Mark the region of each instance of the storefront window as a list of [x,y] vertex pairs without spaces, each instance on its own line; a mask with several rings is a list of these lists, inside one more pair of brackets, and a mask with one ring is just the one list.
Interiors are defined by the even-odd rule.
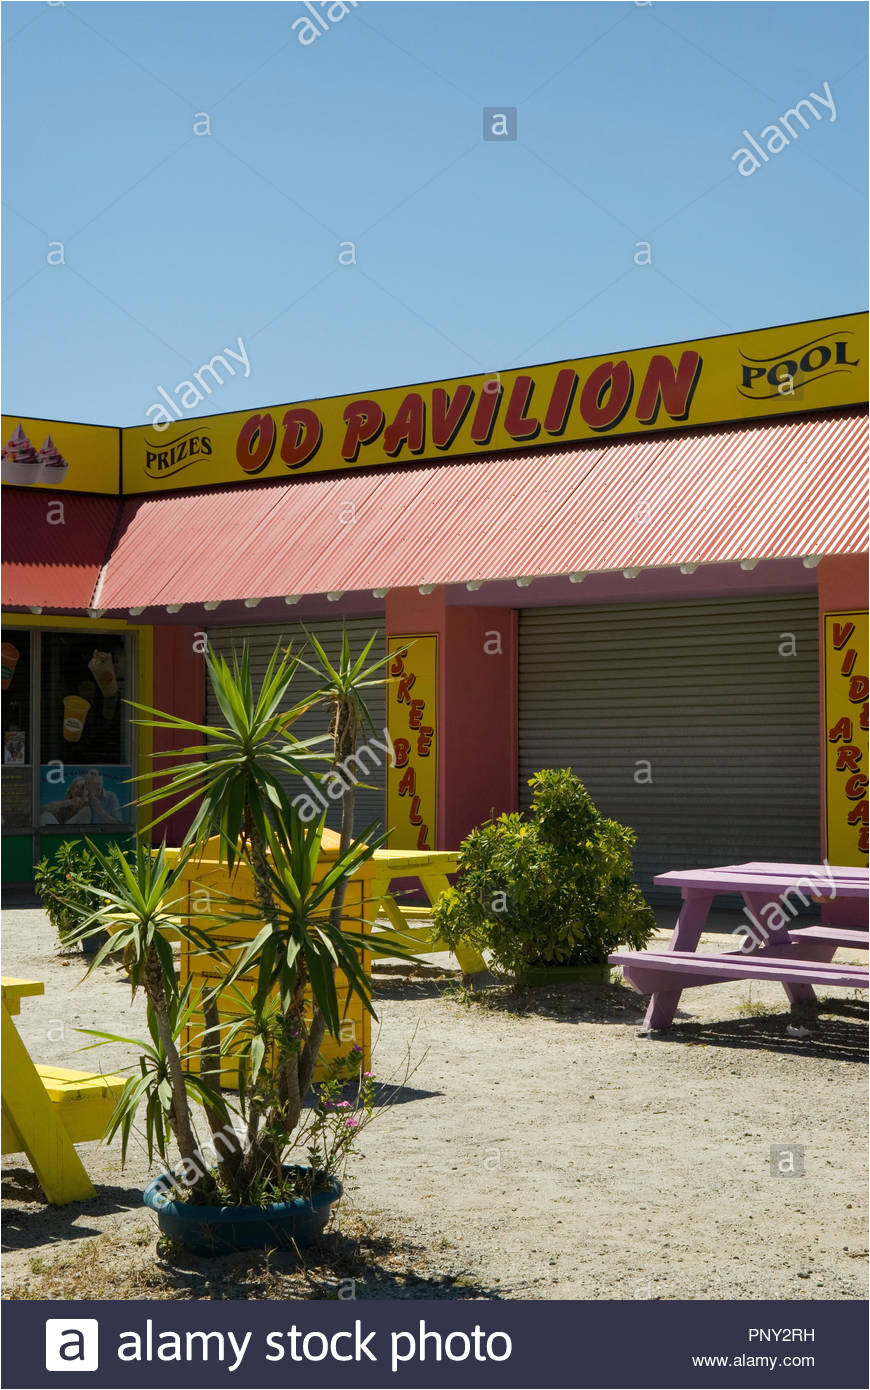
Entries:
[[131,822],[131,728],[128,708],[123,702],[129,679],[127,639],[102,633],[89,635],[48,632],[41,635],[40,724],[40,790],[39,822],[41,827],[117,826]]
[[32,823],[32,751],[30,666],[31,662],[31,638],[29,633],[13,629],[2,629],[2,715],[3,767],[2,775],[3,830],[29,829]]

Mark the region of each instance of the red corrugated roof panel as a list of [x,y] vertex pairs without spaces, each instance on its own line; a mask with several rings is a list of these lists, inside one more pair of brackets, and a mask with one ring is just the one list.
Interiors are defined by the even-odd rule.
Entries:
[[338,474],[125,501],[119,531],[99,594],[102,608],[225,600],[607,570],[865,551],[868,546],[865,505],[866,419],[861,411],[781,422],[694,430],[653,438]]
[[2,603],[9,607],[40,606],[53,609],[83,609],[90,606],[109,547],[120,503],[114,497],[68,494],[4,487],[2,491],[3,528]]

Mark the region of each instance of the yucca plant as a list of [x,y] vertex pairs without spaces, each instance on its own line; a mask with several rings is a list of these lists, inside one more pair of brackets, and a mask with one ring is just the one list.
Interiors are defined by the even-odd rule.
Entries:
[[[185,898],[173,894],[186,868],[188,855],[183,853],[172,867],[167,861],[163,846],[154,852],[140,843],[130,858],[105,853],[89,840],[87,845],[100,870],[97,884],[85,878],[74,879],[75,896],[67,905],[78,923],[68,939],[75,942],[104,931],[109,935],[90,961],[85,979],[112,953],[121,952],[134,995],[142,987],[147,999],[147,1017],[153,1043],[144,1046],[146,1086],[136,1090],[136,1104],[150,1087],[165,1117],[163,1130],[154,1126],[153,1113],[148,1123],[149,1141],[164,1155],[167,1129],[174,1137],[183,1163],[195,1177],[191,1185],[198,1196],[214,1182],[198,1161],[199,1147],[191,1112],[190,1090],[205,1107],[211,1125],[218,1126],[226,1121],[226,1105],[205,1077],[195,1079],[184,1065],[177,1039],[190,1011],[187,994],[180,993],[170,941],[173,934],[180,934],[197,950],[215,951],[214,940],[192,922],[176,915]],[[121,1129],[125,1153],[133,1111],[133,1087],[127,1087],[111,1124],[113,1133]]]
[[[206,1024],[199,1051],[203,1103],[214,1133],[220,1127],[224,1147],[218,1170],[226,1201],[244,1203],[248,1194],[282,1190],[284,1157],[298,1129],[326,1031],[339,1038],[343,1010],[335,973],[340,969],[347,983],[346,1004],[353,994],[373,1014],[368,980],[359,960],[363,949],[378,953],[377,939],[349,926],[344,909],[346,883],[384,840],[371,825],[360,840],[352,837],[353,795],[344,804],[340,849],[318,879],[325,818],[307,824],[289,796],[283,781],[321,764],[345,764],[367,719],[371,723],[361,692],[384,662],[365,666],[372,643],[354,660],[345,637],[337,668],[312,638],[322,685],[315,695],[292,704],[289,689],[300,662],[288,650],[274,652],[258,692],[254,690],[247,648],[231,664],[210,652],[206,656],[207,675],[224,720],[216,725],[199,724],[138,704],[140,725],[189,735],[189,745],[159,755],[161,785],[144,790],[138,804],[157,809],[149,829],[184,807],[197,805],[176,867],[168,874],[159,854],[161,891],[166,894],[214,835],[232,876],[243,862],[253,876],[255,903],[227,894],[196,928],[182,917],[180,930],[197,949],[224,956],[221,986],[202,1001]],[[83,924],[82,932],[110,925],[115,940],[94,958],[94,969],[111,949],[123,944],[135,984],[140,979],[152,990],[160,1053],[147,1056],[184,1162],[197,1151],[185,1078],[167,999],[177,995],[170,945],[156,930],[157,907],[150,895],[147,942],[124,938],[127,903],[118,891]],[[219,1048],[236,1056],[242,1081],[243,1133],[228,1125],[219,1105],[211,1104],[220,1080]],[[241,1021],[227,1029],[219,1019],[220,995],[244,976],[255,984]],[[292,733],[293,723],[317,701],[331,705],[332,730],[322,738],[299,740]],[[225,924],[252,920],[259,928],[244,947],[221,942]],[[179,923],[166,903],[165,928]],[[318,746],[332,742],[332,757]],[[142,849],[140,863],[147,864],[150,852]],[[146,1083],[139,1098],[155,1093]],[[404,954],[393,944],[383,953]],[[143,950],[150,965],[146,971],[140,960]]]
[[[356,778],[350,774],[350,764],[354,759],[360,736],[365,729],[376,731],[362,691],[385,684],[387,677],[379,674],[391,659],[389,654],[365,665],[377,637],[372,636],[355,660],[352,654],[346,627],[343,631],[338,662],[335,666],[314,634],[305,632],[315,654],[315,663],[303,662],[306,668],[317,677],[319,684],[316,698],[325,702],[331,712],[329,735],[332,741],[332,769],[343,776],[342,809],[339,853],[345,855],[353,841]],[[320,1009],[313,1018],[304,1050],[302,1083],[308,1088],[327,1027],[326,1013]],[[334,886],[331,911],[331,932],[340,935],[347,879],[342,877]]]
[[[79,1030],[99,1040],[90,1047],[119,1043],[139,1054],[103,1136],[109,1142],[120,1133],[122,1166],[125,1162],[132,1131],[144,1118],[144,1134],[149,1164],[156,1153],[168,1167],[175,1166],[169,1143],[173,1135],[172,1119],[176,1111],[173,1073],[154,1008],[149,1007],[147,1018],[149,1039],[135,1038],[94,1029]],[[194,998],[189,980],[183,988],[167,998],[167,1011],[172,1041],[181,1061],[187,1102],[197,1103],[210,1117],[213,1135],[231,1132],[232,1121],[228,1105],[217,1086],[195,1068],[202,1054],[196,1042],[191,1046],[183,1041],[200,1001]],[[195,1149],[181,1154],[188,1188],[197,1201],[206,1200],[215,1193],[215,1181],[202,1159],[200,1141],[194,1130]],[[236,1177],[236,1165],[227,1163],[220,1149],[216,1148],[218,1167],[224,1187],[230,1186]]]

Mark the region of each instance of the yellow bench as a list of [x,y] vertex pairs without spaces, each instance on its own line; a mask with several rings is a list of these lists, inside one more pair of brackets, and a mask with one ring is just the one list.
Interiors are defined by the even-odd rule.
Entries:
[[124,1087],[125,1077],[118,1075],[100,1075],[55,1066],[34,1064],[11,1018],[20,1011],[20,998],[45,992],[42,982],[4,977],[2,981],[2,1153],[26,1153],[50,1204],[60,1205],[96,1196],[95,1190],[75,1149],[75,1144],[101,1138]]
[[[487,969],[485,960],[475,948],[462,942],[454,948],[434,937],[430,928],[411,925],[414,919],[431,917],[433,907],[442,893],[450,888],[448,874],[457,872],[459,865],[459,853],[455,851],[424,851],[379,849],[373,853],[374,875],[372,885],[372,896],[375,904],[391,922],[393,931],[376,930],[380,946],[392,942],[418,955],[454,951],[463,974],[470,975]],[[430,907],[400,905],[390,891],[391,880],[404,877],[417,877],[429,900]]]

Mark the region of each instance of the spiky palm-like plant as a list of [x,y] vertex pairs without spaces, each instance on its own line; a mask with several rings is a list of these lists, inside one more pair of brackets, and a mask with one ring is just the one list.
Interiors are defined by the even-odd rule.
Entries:
[[[252,920],[259,928],[233,961],[229,956],[219,990],[232,988],[242,974],[255,980],[246,1034],[233,1037],[235,1052],[243,1035],[250,1050],[241,1070],[248,1079],[245,1136],[225,1132],[222,1177],[232,1173],[232,1200],[243,1201],[245,1192],[262,1189],[265,1179],[281,1184],[282,1155],[299,1123],[326,1030],[339,1037],[341,1010],[335,970],[343,971],[349,991],[373,1014],[368,981],[359,961],[362,950],[378,952],[377,939],[347,928],[344,909],[346,883],[384,840],[371,825],[357,841],[353,839],[353,787],[344,801],[341,841],[335,858],[321,871],[321,848],[325,817],[307,824],[282,784],[289,775],[300,775],[317,763],[344,764],[354,751],[361,727],[371,722],[362,694],[384,662],[365,665],[372,643],[354,661],[345,636],[338,666],[334,668],[313,638],[321,686],[315,695],[291,704],[289,691],[300,660],[278,649],[271,658],[259,691],[254,691],[247,648],[231,664],[209,652],[206,657],[207,675],[224,720],[209,726],[139,705],[140,725],[194,737],[187,746],[155,755],[168,762],[160,767],[161,784],[144,791],[138,802],[158,810],[148,829],[185,807],[197,805],[182,851],[183,862],[197,857],[214,834],[231,874],[244,861],[253,878],[256,907],[238,897],[226,896],[201,949],[219,949],[220,921]],[[293,723],[316,702],[328,702],[332,711],[332,735],[301,741],[291,732]],[[172,1106],[183,1115],[185,1106],[177,1101],[184,1084],[174,1064],[170,1075]],[[217,997],[205,1000],[207,1033],[218,1034]],[[165,974],[172,971],[171,952],[166,942],[158,955]],[[319,744],[332,741],[332,757],[319,751]],[[306,991],[311,989],[312,1018],[307,1020]],[[110,925],[110,906],[99,925]],[[184,1129],[185,1158],[190,1144]]]

